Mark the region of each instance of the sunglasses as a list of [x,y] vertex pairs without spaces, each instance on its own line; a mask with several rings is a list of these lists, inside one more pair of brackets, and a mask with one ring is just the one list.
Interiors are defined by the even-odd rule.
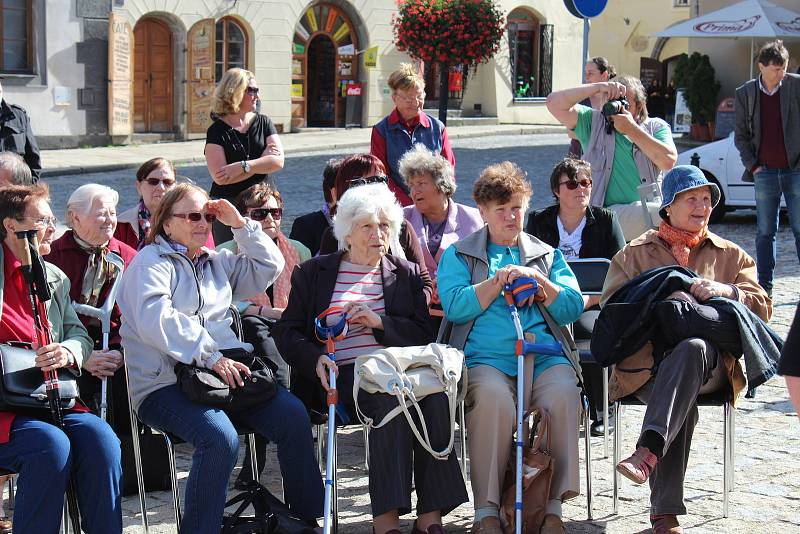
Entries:
[[375,176],[359,177],[361,176],[354,177],[348,182],[351,187],[353,187],[370,184],[381,183],[387,183],[387,177],[380,175],[373,175]]
[[561,185],[566,185],[567,189],[571,190],[575,190],[580,186],[587,189],[592,185],[592,179],[582,179],[580,180],[570,180],[558,183]]
[[193,212],[186,213],[174,213],[170,216],[185,219],[192,222],[198,222],[205,218],[206,223],[213,223],[218,217],[214,214],[209,213]]
[[151,177],[140,180],[140,182],[145,182],[151,186],[156,187],[163,183],[165,188],[169,188],[173,186],[177,181],[173,179],[162,179]]
[[247,87],[246,92],[247,94],[251,95],[255,95],[255,96],[259,95],[260,89],[257,87]]
[[256,208],[249,211],[249,217],[254,220],[259,222],[265,220],[269,214],[275,220],[282,218],[283,208]]

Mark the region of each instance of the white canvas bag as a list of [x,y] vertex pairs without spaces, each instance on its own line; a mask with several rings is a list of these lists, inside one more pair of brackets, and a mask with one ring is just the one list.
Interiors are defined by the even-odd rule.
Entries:
[[[458,384],[461,377],[465,358],[462,351],[443,344],[432,343],[425,346],[397,347],[383,349],[371,354],[360,356],[355,360],[353,394],[357,415],[362,423],[370,429],[379,428],[401,413],[404,415],[414,435],[426,450],[437,459],[445,460],[453,450],[456,409],[458,398]],[[447,396],[450,414],[450,438],[447,447],[441,451],[434,450],[430,443],[426,424],[418,402],[426,396],[444,391]],[[399,406],[390,412],[377,424],[360,410],[358,399],[359,388],[370,393],[390,394],[397,398]],[[416,412],[421,426],[421,432],[408,411],[412,405]]]

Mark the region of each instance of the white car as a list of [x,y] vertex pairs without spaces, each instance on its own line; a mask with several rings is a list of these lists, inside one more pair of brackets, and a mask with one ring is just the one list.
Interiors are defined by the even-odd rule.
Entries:
[[[756,207],[754,188],[753,183],[743,182],[741,178],[744,170],[738,150],[734,144],[734,135],[732,131],[727,138],[698,147],[691,148],[679,154],[677,161],[677,165],[689,165],[694,154],[699,155],[699,167],[704,173],[709,181],[716,183],[721,188],[721,198],[719,204],[712,213],[711,222],[720,222],[727,211],[744,208],[751,209]],[[785,208],[785,203],[782,198],[781,207]]]

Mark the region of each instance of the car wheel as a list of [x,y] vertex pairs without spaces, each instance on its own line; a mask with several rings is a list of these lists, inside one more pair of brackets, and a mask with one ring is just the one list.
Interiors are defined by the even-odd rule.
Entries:
[[718,186],[720,193],[720,200],[716,207],[712,211],[709,222],[714,224],[722,222],[726,213],[728,210],[725,203],[725,194],[718,181],[715,177],[706,171],[703,171],[707,179]]

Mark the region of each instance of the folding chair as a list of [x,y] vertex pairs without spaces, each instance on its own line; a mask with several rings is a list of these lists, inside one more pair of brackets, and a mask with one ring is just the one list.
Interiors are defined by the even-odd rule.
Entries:
[[[729,514],[729,494],[734,483],[735,443],[735,412],[732,408],[732,399],[728,388],[725,387],[716,392],[699,396],[697,400],[698,406],[723,406],[723,517],[727,518]],[[618,514],[618,482],[619,474],[616,470],[616,465],[620,462],[619,453],[621,446],[621,432],[617,431],[614,435],[613,458],[613,514]],[[617,430],[622,428],[622,407],[630,405],[644,405],[639,399],[632,395],[615,402]]]
[[657,228],[653,222],[653,217],[647,203],[654,204],[660,204],[662,198],[659,184],[656,182],[651,183],[645,183],[638,186],[637,190],[639,194],[645,227],[649,229]]

